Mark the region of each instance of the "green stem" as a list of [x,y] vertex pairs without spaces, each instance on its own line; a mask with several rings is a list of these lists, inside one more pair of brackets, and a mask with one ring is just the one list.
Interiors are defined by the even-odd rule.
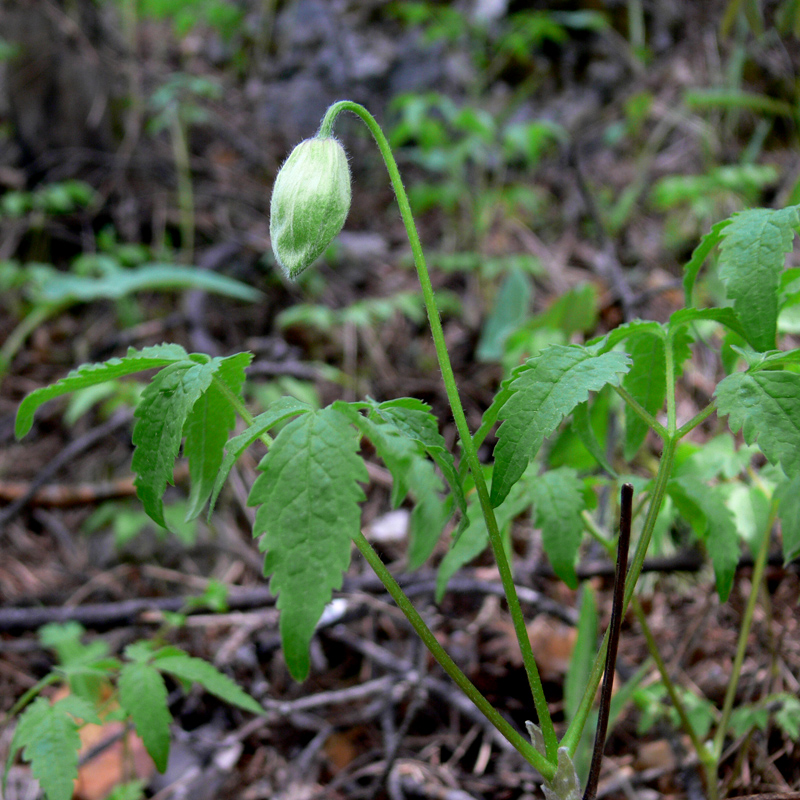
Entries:
[[441,645],[363,534],[359,532],[354,538],[356,546],[384,585],[395,602],[405,615],[414,630],[447,674],[484,715],[531,765],[535,767],[547,780],[552,780],[556,768],[494,708],[460,669]]
[[680,440],[692,430],[699,425],[712,414],[713,414],[716,409],[715,404],[711,403],[708,405],[676,431],[676,437]]
[[713,745],[713,752],[715,763],[715,777],[719,765],[734,703],[742,666],[746,654],[747,642],[752,625],[755,609],[767,562],[770,540],[770,533],[777,515],[776,505],[773,501],[766,529],[763,534],[753,571],[751,588],[740,629],[736,652],[723,704],[722,716],[715,735]]
[[673,342],[671,336],[667,336],[665,343],[665,371],[667,410],[667,415],[668,421],[667,428],[670,436],[674,436],[677,430],[676,413],[675,380],[674,357]]
[[663,439],[668,438],[668,430],[652,416],[622,385],[613,387],[616,391],[628,405],[646,425],[657,433]]
[[[672,469],[677,442],[677,438],[667,438],[659,465],[648,510],[633,559],[628,572],[623,605],[623,617],[629,605],[642,570],[646,554],[664,497]],[[605,657],[608,644],[608,631],[607,631],[592,667],[586,687],[578,708],[561,742],[561,747],[567,747],[571,755],[574,755],[593,704],[604,670]]]
[[644,611],[637,597],[633,597],[633,608],[643,632],[649,652],[655,662],[670,699],[678,714],[684,729],[689,736],[699,759],[701,763],[706,764],[714,758],[709,749],[699,738],[693,726],[690,721],[684,705],[670,676],[657,644],[650,628]]
[[481,467],[458,392],[446,344],[433,289],[408,199],[397,165],[387,140],[376,120],[363,106],[349,101],[340,101],[329,107],[319,129],[319,137],[331,137],[334,121],[341,111],[352,111],[364,122],[374,137],[385,162],[411,246],[436,351],[447,395],[461,442],[461,447],[473,477],[477,494],[486,523],[490,542],[499,571],[541,728],[544,736],[547,760],[555,765],[557,759],[558,741],[552,721],[516,591],[510,566],[504,550],[502,539]]

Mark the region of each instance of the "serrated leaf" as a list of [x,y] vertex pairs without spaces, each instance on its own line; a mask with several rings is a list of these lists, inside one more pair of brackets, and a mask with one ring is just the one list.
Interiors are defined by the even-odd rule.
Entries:
[[590,391],[597,391],[607,384],[618,385],[621,377],[630,367],[630,361],[626,354],[611,352],[599,354],[594,350],[578,346],[554,345],[528,361],[529,369],[520,373],[511,384],[512,395],[500,410],[499,416],[505,420],[498,430],[498,443],[494,450],[495,464],[491,493],[492,506],[498,506],[506,496],[511,487],[521,476],[543,442],[578,404],[586,400]]
[[721,308],[688,308],[680,309],[671,315],[668,324],[670,331],[694,321],[712,321],[723,325],[744,340],[747,335],[745,330],[735,311],[731,308],[725,307]]
[[777,328],[779,277],[785,265],[785,255],[792,250],[795,230],[800,224],[800,207],[792,206],[781,210],[751,209],[735,214],[724,231],[724,237],[720,246],[719,275],[747,334],[747,338],[759,352],[775,348]]
[[707,257],[722,238],[725,230],[731,222],[729,218],[713,225],[709,233],[703,236],[700,243],[693,252],[689,262],[685,265],[683,282],[685,294],[685,306],[692,307],[692,292],[698,273]]
[[403,435],[411,440],[419,443],[427,452],[440,469],[452,492],[457,505],[462,513],[466,513],[466,501],[461,479],[456,469],[453,457],[439,431],[437,418],[430,413],[430,406],[414,398],[401,398],[378,404],[371,402],[372,411],[385,422],[391,424]]
[[34,390],[22,402],[18,410],[15,426],[15,434],[18,439],[26,435],[30,430],[36,410],[44,403],[59,396],[152,368],[161,367],[187,359],[188,355],[180,345],[164,344],[159,346],[148,347],[138,351],[130,349],[124,358],[114,358],[102,363],[85,364],[72,371],[64,378],[51,385]]
[[169,756],[170,740],[169,727],[172,720],[167,701],[168,695],[166,686],[160,672],[149,664],[142,662],[126,663],[121,669],[118,682],[120,704],[132,718],[137,732],[160,773],[165,773]]
[[182,680],[199,683],[206,691],[226,702],[256,714],[263,714],[264,710],[259,703],[238,686],[232,679],[218,670],[210,663],[199,658],[191,657],[185,654],[175,654],[156,658],[153,663],[159,671],[166,672]]
[[246,284],[213,271],[170,264],[150,264],[131,269],[119,269],[104,277],[77,275],[73,273],[58,273],[52,276],[37,289],[38,300],[49,302],[88,302],[99,299],[117,299],[136,292],[192,289],[196,289],[249,302],[256,302],[262,296],[259,291]]
[[588,342],[586,346],[591,348],[593,352],[600,354],[613,350],[617,345],[633,336],[648,334],[659,336],[664,336],[664,326],[657,322],[636,319],[621,325],[602,336],[596,337]]
[[52,705],[45,699],[39,696],[25,710],[19,719],[11,744],[8,765],[21,748],[23,760],[30,763],[33,776],[37,779],[49,800],[72,800],[74,781],[78,775],[78,755],[81,745],[77,724],[61,701]]
[[444,487],[419,442],[404,435],[398,427],[390,422],[384,422],[378,415],[376,420],[364,416],[347,404],[337,403],[335,408],[344,414],[372,443],[393,476],[392,503],[395,508],[411,493],[415,500],[410,529],[411,539],[408,552],[410,569],[416,569],[428,558],[436,545],[449,515],[449,510],[441,496]]
[[213,359],[210,366],[216,365],[212,382],[193,406],[184,424],[184,455],[188,458],[191,487],[186,517],[187,521],[198,517],[211,494],[222,464],[224,447],[228,439],[228,433],[235,426],[236,414],[224,390],[219,384],[223,384],[234,396],[239,397],[245,378],[245,370],[252,358],[251,353],[240,353],[230,357]]
[[616,478],[617,474],[614,468],[609,461],[598,440],[589,411],[589,403],[587,401],[577,405],[573,411],[572,428],[581,443],[595,460],[611,477]]
[[358,482],[368,482],[368,474],[362,459],[357,454],[357,440],[354,430],[344,416],[331,408],[305,413],[281,430],[259,467],[262,473],[252,487],[248,503],[259,506],[253,531],[254,538],[261,536],[260,549],[267,552],[264,568],[265,575],[271,575],[271,591],[278,596],[277,606],[281,611],[279,624],[287,665],[294,678],[304,680],[310,667],[308,647],[316,625],[335,588],[339,589],[350,559],[351,539],[360,529],[360,503],[365,495]]
[[784,563],[787,564],[800,556],[800,473],[791,479],[786,479],[776,487],[774,495],[778,505],[778,515],[781,521],[781,530],[783,546]]
[[583,530],[581,512],[585,506],[582,483],[574,469],[563,467],[545,473],[530,482],[530,491],[534,505],[535,525],[542,530],[543,548],[556,574],[572,589],[577,588],[578,582],[575,567]]
[[728,423],[733,434],[742,429],[745,441],[749,444],[756,443],[772,464],[780,464],[787,475],[792,477],[800,473],[800,374],[781,370],[761,370],[735,373],[720,381],[714,393],[718,414],[729,417]]
[[800,736],[800,700],[794,695],[783,693],[779,696],[782,702],[781,708],[775,714],[775,722],[788,737],[791,741],[796,742]]
[[285,396],[271,403],[267,410],[255,418],[250,426],[240,434],[230,439],[225,446],[223,457],[209,502],[209,518],[213,510],[220,492],[234,464],[246,449],[271,428],[292,416],[310,411],[310,406],[292,397]]
[[[631,337],[626,344],[627,351],[632,360],[632,367],[622,380],[623,386],[651,415],[655,415],[663,406],[666,395],[666,348],[663,336],[646,333],[640,333]],[[649,429],[646,423],[637,416],[631,407],[625,404],[625,433],[624,458],[630,462],[638,451],[645,439]]]
[[[454,534],[450,549],[440,563],[436,580],[436,601],[440,602],[446,590],[448,582],[458,570],[480,554],[490,544],[485,521],[477,496],[474,492],[465,518],[466,522],[463,528]],[[499,530],[503,533],[511,522],[532,504],[527,479],[518,482],[514,485],[503,503],[494,510]]]
[[162,498],[168,483],[173,484],[174,462],[178,454],[186,420],[194,405],[210,385],[217,365],[212,362],[200,364],[189,362],[179,362],[166,367],[157,374],[143,392],[141,401],[135,412],[136,423],[133,430],[132,441],[136,448],[132,461],[136,490],[148,516],[163,527],[167,527],[164,519]]
[[702,482],[690,477],[672,478],[668,486],[668,491],[684,517],[691,523],[699,537],[704,541],[714,569],[718,594],[722,602],[726,601],[730,593],[740,553],[738,533],[731,511],[725,504],[725,493],[723,487],[706,485]]

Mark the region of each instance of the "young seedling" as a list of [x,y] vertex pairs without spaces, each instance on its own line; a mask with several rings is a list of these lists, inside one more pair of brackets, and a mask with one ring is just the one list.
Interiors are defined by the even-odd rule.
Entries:
[[[36,390],[20,404],[15,431],[20,438],[30,430],[36,409],[45,401],[81,388],[157,368],[137,409],[133,437],[137,493],[152,519],[164,526],[163,497],[182,443],[192,481],[188,517],[197,517],[208,503],[210,512],[234,462],[258,438],[268,447],[247,501],[257,509],[253,533],[266,553],[264,570],[278,599],[283,650],[290,673],[300,681],[310,673],[309,644],[326,605],[341,586],[353,542],[441,666],[485,716],[543,778],[549,798],[578,800],[579,780],[572,763],[604,672],[610,676],[619,624],[631,602],[666,496],[709,552],[721,600],[729,595],[739,557],[739,529],[729,508],[726,487],[746,466],[734,451],[714,467],[692,457],[675,458],[682,440],[716,412],[771,464],[753,475],[770,511],[763,517],[751,597],[742,622],[739,646],[714,743],[695,742],[711,798],[717,798],[717,776],[774,521],[782,519],[784,556],[788,561],[800,553],[800,482],[800,349],[776,350],[784,316],[800,304],[800,270],[784,265],[800,221],[800,207],[748,210],[713,226],[685,268],[686,306],[664,323],[635,320],[585,344],[552,345],[517,367],[502,385],[475,435],[469,431],[446,346],[434,292],[400,175],[385,136],[372,116],[360,105],[344,100],[330,107],[316,136],[298,146],[277,178],[272,203],[272,236],[277,262],[294,279],[321,254],[346,221],[351,191],[347,159],[332,130],[340,112],[352,112],[368,126],[383,156],[409,238],[445,388],[459,436],[460,460],[449,451],[429,407],[414,398],[336,402],[320,410],[285,396],[254,419],[241,399],[250,353],[214,358],[168,344],[136,350],[101,364],[86,364],[51,386]],[[653,480],[637,479],[639,502],[632,515],[633,490],[625,488],[613,620],[590,670],[585,689],[563,736],[558,739],[527,632],[505,545],[511,520],[531,507],[553,570],[573,589],[578,585],[575,565],[585,528],[613,554],[616,544],[588,512],[586,491],[593,483],[568,466],[543,472],[542,445],[571,416],[573,432],[615,484],[619,478],[591,423],[590,395],[617,394],[625,407],[625,457],[633,460],[650,430],[663,441],[661,454]],[[453,513],[461,517],[438,591],[443,592],[450,574],[489,544],[494,555],[528,679],[537,724],[528,723],[528,740],[480,693],[447,653],[361,532],[359,506],[368,474],[359,451],[360,438],[367,438],[393,475],[392,503],[414,499],[409,557],[413,567],[428,559]],[[716,387],[712,401],[686,422],[679,422],[675,388],[698,332],[718,343],[727,374]],[[722,307],[692,308],[693,289],[705,260],[718,249],[718,272],[727,296]],[[481,464],[477,449],[500,420],[492,464]],[[625,578],[626,538],[633,523],[636,546]],[[246,429],[229,439],[238,415]],[[591,798],[597,779],[597,763],[586,791]],[[605,733],[601,723],[595,752],[600,754]],[[283,424],[273,440],[268,431]]]

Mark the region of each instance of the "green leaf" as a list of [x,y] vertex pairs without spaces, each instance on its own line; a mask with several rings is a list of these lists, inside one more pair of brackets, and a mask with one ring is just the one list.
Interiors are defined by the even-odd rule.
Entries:
[[73,785],[78,773],[78,755],[81,745],[77,724],[66,708],[63,700],[52,705],[44,698],[38,697],[25,709],[18,722],[11,744],[7,766],[11,763],[17,752],[22,749],[22,759],[30,763],[33,776],[37,779],[49,800],[71,800],[73,793]]
[[794,695],[787,693],[781,693],[779,696],[782,702],[781,708],[775,714],[775,722],[787,736],[791,741],[796,742],[800,737],[800,699]]
[[235,425],[236,413],[228,398],[225,389],[239,398],[245,378],[245,370],[252,358],[251,353],[240,353],[231,357],[213,359],[211,365],[216,366],[212,382],[193,406],[185,422],[184,431],[185,436],[184,455],[188,457],[191,488],[186,516],[187,521],[197,517],[211,494],[222,464],[224,447],[227,441],[229,432]]
[[781,527],[783,547],[784,563],[787,564],[800,556],[800,473],[791,479],[787,479],[778,485],[774,495],[778,505],[778,512],[781,522]]
[[780,210],[752,209],[735,214],[724,232],[724,237],[720,247],[719,275],[747,334],[746,338],[761,352],[775,348],[777,328],[779,277],[785,265],[785,255],[792,250],[795,230],[800,224],[800,206],[793,206]]
[[665,336],[665,326],[657,322],[636,319],[615,328],[605,335],[593,338],[585,346],[598,354],[609,352],[622,342],[634,336],[647,333],[661,336]]
[[618,385],[622,374],[630,369],[630,361],[627,355],[614,352],[598,354],[596,348],[554,345],[526,363],[531,368],[519,373],[510,386],[513,393],[500,410],[499,416],[505,420],[498,430],[498,443],[494,450],[495,468],[491,492],[491,504],[496,507],[503,501],[511,487],[524,472],[530,459],[534,457],[543,442],[578,404],[586,400],[590,391],[598,391],[607,384]]
[[725,492],[722,486],[709,486],[693,477],[672,478],[668,485],[668,491],[683,515],[692,525],[699,537],[704,541],[714,569],[718,594],[722,602],[726,601],[730,593],[740,553],[738,533],[732,513],[725,503]]
[[[573,412],[572,427],[580,442],[594,459],[611,477],[616,478],[617,474],[614,468],[608,460],[598,439],[589,410],[589,403],[587,401],[576,406]],[[551,450],[551,460],[554,454]],[[596,411],[594,405],[592,410]]]
[[406,437],[398,427],[376,415],[375,419],[365,417],[354,408],[345,403],[335,403],[334,408],[346,416],[373,445],[393,476],[392,503],[395,508],[411,493],[416,501],[411,517],[409,556],[409,567],[414,570],[429,557],[435,546],[450,513],[448,506],[441,497],[444,486],[427,457],[424,449],[417,440]]
[[749,444],[756,443],[772,464],[780,463],[787,475],[792,477],[800,473],[800,373],[777,370],[758,370],[735,373],[723,379],[718,385],[714,394],[719,415],[729,417],[728,423],[733,434],[742,429],[745,441]]
[[157,653],[152,665],[159,671],[168,673],[184,681],[197,682],[208,692],[226,702],[256,714],[263,714],[264,710],[261,705],[243,690],[230,678],[216,669],[212,664],[202,659],[189,656],[185,654],[169,654],[162,656]]
[[169,728],[172,718],[168,706],[168,692],[162,676],[152,665],[142,662],[133,662],[124,664],[120,672],[118,683],[120,703],[133,720],[136,730],[160,773],[165,773],[169,756],[170,742]]
[[365,496],[357,482],[368,482],[366,467],[357,453],[357,438],[346,418],[331,407],[319,411],[311,411],[294,420],[281,430],[259,467],[262,473],[253,484],[248,503],[259,506],[253,532],[254,537],[262,536],[259,549],[267,551],[264,568],[265,575],[272,575],[270,588],[278,597],[277,606],[280,610],[280,628],[287,665],[294,678],[304,680],[309,670],[308,647],[316,625],[334,589],[340,588],[343,574],[349,563],[352,536],[360,530],[360,503]]
[[169,365],[160,371],[146,388],[135,413],[136,421],[131,439],[136,447],[132,461],[137,493],[149,517],[165,528],[162,498],[168,483],[173,483],[174,462],[178,454],[186,420],[195,404],[209,387],[218,364],[212,362],[200,364],[185,361]]
[[696,321],[712,321],[723,325],[743,339],[746,339],[747,335],[745,330],[735,311],[731,308],[724,307],[722,308],[688,308],[680,309],[671,315],[668,324],[670,331],[674,331],[677,327]]
[[402,398],[377,404],[370,400],[373,413],[385,422],[391,424],[403,435],[411,440],[419,443],[438,466],[451,489],[458,507],[462,513],[466,513],[466,501],[461,480],[455,466],[453,457],[439,431],[437,418],[430,413],[430,406],[414,398]]
[[583,530],[581,512],[585,506],[582,483],[574,469],[563,467],[545,473],[529,483],[535,511],[535,525],[542,529],[543,546],[556,574],[572,589],[577,588],[578,582],[575,566]]
[[683,282],[685,294],[685,306],[692,307],[692,292],[698,273],[707,257],[723,237],[725,229],[732,222],[729,218],[713,225],[709,233],[703,236],[700,243],[693,253],[689,261],[684,268],[684,278]]
[[261,292],[243,283],[212,271],[169,264],[151,264],[131,269],[119,269],[102,277],[76,275],[72,273],[58,273],[49,277],[37,290],[38,299],[45,302],[88,302],[100,299],[117,299],[136,292],[195,289],[254,303],[262,296]]
[[138,351],[131,348],[124,358],[114,358],[102,363],[85,364],[72,371],[64,378],[51,385],[35,390],[22,401],[18,410],[15,427],[15,434],[18,439],[26,435],[30,430],[36,410],[44,403],[54,398],[74,391],[156,367],[160,367],[187,359],[188,355],[180,345],[163,344],[158,346],[148,347]]
[[500,361],[504,352],[504,344],[508,336],[524,322],[528,315],[533,290],[531,278],[518,267],[514,267],[508,273],[498,291],[493,308],[485,321],[476,352],[476,358],[480,361]]
[[[462,567],[476,557],[487,547],[489,540],[485,520],[476,494],[473,493],[466,517],[466,524],[458,536],[454,536],[450,549],[441,562],[437,573],[436,586],[436,601],[440,602],[446,590],[447,584],[452,576]],[[504,502],[494,510],[499,530],[505,532],[511,522],[531,505],[529,482],[525,479],[514,484]]]
[[311,406],[293,397],[280,397],[274,403],[270,403],[269,407],[263,414],[259,414],[248,428],[238,435],[229,440],[225,447],[225,453],[220,466],[208,506],[208,513],[210,517],[223,486],[233,466],[239,457],[257,439],[265,434],[269,429],[291,417],[311,411]]
[[[663,405],[666,395],[666,348],[663,336],[646,333],[631,336],[626,345],[627,351],[632,360],[631,370],[623,377],[623,387],[652,415],[656,415]],[[625,409],[625,433],[624,458],[628,461],[632,460],[644,441],[649,429],[646,423],[638,417],[630,406],[626,402]]]

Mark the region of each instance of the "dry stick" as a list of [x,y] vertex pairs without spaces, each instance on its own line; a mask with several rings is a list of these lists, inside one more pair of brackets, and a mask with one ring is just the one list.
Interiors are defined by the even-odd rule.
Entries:
[[629,484],[623,484],[621,492],[620,531],[618,543],[617,558],[608,646],[600,702],[598,721],[589,776],[582,800],[595,800],[609,718],[614,673],[620,633],[628,555],[630,541],[632,514],[633,486]]

